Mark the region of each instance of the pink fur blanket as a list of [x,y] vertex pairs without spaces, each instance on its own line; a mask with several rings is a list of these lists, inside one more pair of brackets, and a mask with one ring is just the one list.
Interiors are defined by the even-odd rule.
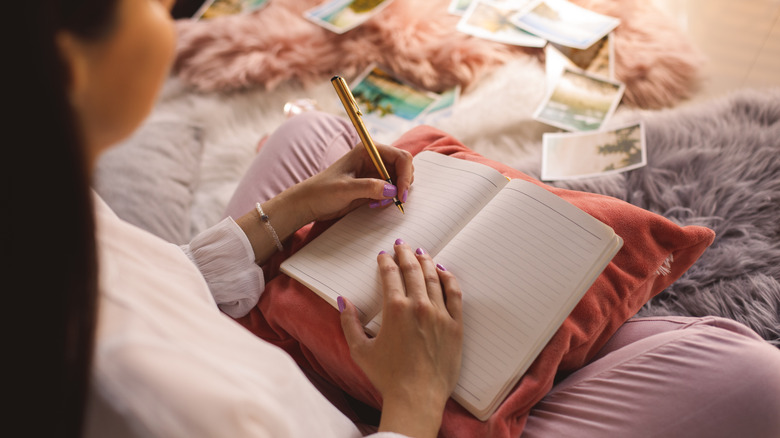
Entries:
[[[454,30],[460,17],[447,13],[448,0],[396,0],[377,16],[357,28],[340,35],[321,28],[302,17],[303,12],[325,0],[271,0],[265,8],[248,15],[222,17],[206,21],[178,20],[179,43],[173,74],[198,91],[233,91],[259,86],[271,90],[284,81],[297,81],[305,86],[320,82],[334,74],[352,77],[374,62],[386,67],[405,79],[433,91],[441,91],[459,84],[464,92],[491,69],[515,57],[528,56],[543,60],[543,50],[505,45],[470,36]],[[696,88],[703,57],[671,20],[646,0],[572,0],[591,10],[619,18],[622,22],[614,32],[616,78],[627,85],[622,103],[641,108],[659,108],[671,106],[689,97]]]

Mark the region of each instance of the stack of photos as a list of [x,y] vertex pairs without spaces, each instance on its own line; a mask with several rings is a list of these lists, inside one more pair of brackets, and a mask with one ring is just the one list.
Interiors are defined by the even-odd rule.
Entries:
[[326,29],[338,34],[346,32],[358,26],[378,14],[394,0],[330,0],[312,9],[308,10],[304,12],[304,17]]
[[547,181],[586,178],[623,172],[647,165],[644,125],[640,122],[622,126],[612,130],[576,133],[543,133],[543,146],[541,179]]
[[535,113],[535,117],[540,121],[565,130],[574,131],[597,130],[612,115],[622,98],[624,86],[615,80],[613,31],[620,23],[619,19],[596,13],[573,4],[565,0],[452,0],[448,9],[449,13],[462,16],[457,25],[459,31],[475,36],[508,44],[531,47],[544,47],[548,88],[546,98]]
[[459,98],[460,88],[456,87],[440,94],[421,89],[410,84],[395,76],[388,70],[374,64],[369,67],[349,85],[360,110],[364,122],[376,141],[389,144],[402,132],[422,123],[428,123],[437,118],[447,116]]
[[592,12],[563,0],[540,0],[512,16],[511,22],[522,29],[549,41],[545,48],[545,58],[548,88],[546,97],[534,114],[535,119],[570,132],[544,133],[541,178],[546,181],[586,178],[628,171],[647,165],[644,128],[641,123],[635,123],[608,130],[601,129],[614,113],[622,98],[625,85],[615,80],[613,31],[619,24],[619,20]]
[[259,9],[267,5],[270,0],[207,0],[196,12],[192,18],[194,19],[207,20],[221,16],[250,13]]

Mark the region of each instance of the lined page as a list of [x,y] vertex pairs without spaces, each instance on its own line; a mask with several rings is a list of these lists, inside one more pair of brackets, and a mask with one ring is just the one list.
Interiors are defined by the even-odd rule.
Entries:
[[382,209],[372,209],[365,206],[348,214],[287,260],[281,266],[282,271],[295,278],[322,296],[334,306],[340,294],[351,300],[360,311],[361,321],[365,324],[382,309],[382,295],[376,259],[380,250],[391,252],[394,241],[400,237],[413,248],[421,247],[434,256],[507,182],[505,177],[490,167],[427,151],[419,153],[414,159],[415,177],[403,215],[393,206]]
[[620,246],[612,229],[574,206],[544,189],[526,181],[513,180],[460,232],[435,259],[454,273],[462,288],[464,299],[464,346],[461,376],[454,395],[458,401],[475,406],[487,416],[491,411],[496,395],[499,403],[535,358]]

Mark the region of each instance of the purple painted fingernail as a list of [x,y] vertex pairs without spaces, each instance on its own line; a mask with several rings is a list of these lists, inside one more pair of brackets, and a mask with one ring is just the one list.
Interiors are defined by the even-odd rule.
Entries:
[[338,295],[337,300],[338,309],[340,313],[344,311],[345,309],[345,302],[343,298],[344,297],[339,296]]
[[395,245],[401,245],[405,243],[402,239],[398,238],[397,240],[396,238]]
[[372,208],[382,207],[388,205],[394,201],[391,199],[382,199],[384,200],[379,200],[373,201],[369,203],[369,207]]
[[417,248],[415,252],[416,252],[416,254],[420,255],[424,255],[425,253],[425,251],[421,248]]
[[388,253],[384,250],[381,250],[379,253],[379,255],[387,254]]
[[408,193],[408,189],[406,189],[402,194],[401,202],[405,202],[404,203],[407,201]]
[[395,185],[389,184],[385,184],[384,187],[383,192],[383,196],[389,197],[398,195],[397,194],[397,188]]
[[442,271],[446,271],[446,270],[443,265],[442,265],[438,263],[437,262],[436,267]]

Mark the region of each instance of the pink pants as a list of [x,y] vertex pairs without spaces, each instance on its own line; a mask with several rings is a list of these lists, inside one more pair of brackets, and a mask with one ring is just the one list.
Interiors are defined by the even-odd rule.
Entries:
[[[522,436],[529,437],[780,437],[780,352],[747,327],[732,320],[714,317],[654,317],[633,319],[624,324],[591,362],[554,386],[544,399],[533,408]],[[310,112],[294,116],[268,138],[228,205],[227,213],[235,217],[252,209],[255,202],[268,199],[290,186],[322,170],[358,143],[354,130],[345,120],[319,113]]]
[[255,208],[256,202],[263,202],[280,193],[285,189],[322,171],[360,142],[355,130],[347,120],[317,112],[304,112],[289,119],[284,123],[265,140],[256,157],[235,191],[226,208],[226,216],[238,217]]

